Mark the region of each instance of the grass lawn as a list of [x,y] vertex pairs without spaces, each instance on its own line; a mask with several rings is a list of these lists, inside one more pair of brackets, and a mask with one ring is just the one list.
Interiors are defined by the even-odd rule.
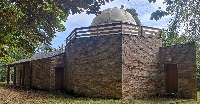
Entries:
[[54,92],[43,91],[31,90],[14,89],[4,88],[2,87],[4,83],[0,82],[0,104],[24,104],[24,103],[28,104],[32,103],[37,104],[60,104],[178,104],[176,103],[183,104],[200,104],[200,92],[198,92],[198,99],[197,101],[186,99],[164,98],[152,98],[148,99],[132,100],[125,101],[125,100],[104,99],[96,98],[76,97],[71,96],[64,93]]

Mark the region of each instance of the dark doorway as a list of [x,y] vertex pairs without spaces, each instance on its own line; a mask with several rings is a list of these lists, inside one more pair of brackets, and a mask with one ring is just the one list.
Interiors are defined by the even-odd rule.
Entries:
[[178,92],[178,73],[177,64],[167,64],[165,65],[166,73],[166,93],[169,93],[174,94]]
[[64,67],[56,67],[55,70],[55,89],[58,90],[63,90],[64,84]]

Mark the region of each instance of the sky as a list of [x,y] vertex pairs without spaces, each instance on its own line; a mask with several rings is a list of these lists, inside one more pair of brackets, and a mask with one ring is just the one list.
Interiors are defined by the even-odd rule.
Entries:
[[[161,28],[166,28],[168,23],[169,23],[170,17],[171,16],[168,16],[164,17],[157,21],[155,20],[150,20],[151,13],[155,11],[160,7],[163,9],[165,9],[165,4],[163,4],[163,1],[165,0],[157,0],[157,2],[155,3],[149,3],[148,0],[114,0],[113,2],[107,3],[101,7],[100,11],[104,10],[104,9],[116,7],[120,8],[122,4],[124,7],[124,9],[129,8],[134,8],[138,14],[138,17],[141,22],[141,24],[145,26],[149,26],[158,28],[163,29]],[[68,19],[67,21],[63,23],[65,25],[66,29],[64,32],[58,32],[57,31],[56,36],[52,41],[52,47],[56,48],[62,44],[66,45],[65,40],[69,34],[73,31],[73,29],[81,27],[87,27],[91,25],[92,21],[95,17],[95,15],[91,14],[89,15],[84,12],[80,14],[70,15],[69,14]]]

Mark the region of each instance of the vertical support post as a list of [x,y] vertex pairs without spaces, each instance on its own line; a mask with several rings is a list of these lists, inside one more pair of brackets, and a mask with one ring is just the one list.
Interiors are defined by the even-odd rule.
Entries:
[[162,30],[160,30],[159,38],[162,38]]
[[10,66],[8,66],[7,71],[7,84],[9,84],[10,78]]
[[75,38],[77,38],[77,28],[75,28]]
[[143,26],[141,26],[141,36],[143,36]]
[[32,88],[32,65],[31,61],[29,62],[30,68],[30,88]]
[[121,25],[121,35],[122,33],[122,21],[120,21]]
[[13,85],[16,85],[16,67],[14,67],[14,74]]
[[24,84],[25,74],[25,66],[23,66],[22,69],[22,86],[26,85]]
[[97,36],[99,36],[99,28],[97,24]]

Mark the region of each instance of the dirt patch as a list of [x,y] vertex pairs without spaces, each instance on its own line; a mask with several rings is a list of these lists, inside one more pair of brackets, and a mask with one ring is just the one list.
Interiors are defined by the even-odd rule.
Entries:
[[31,90],[16,88],[5,88],[1,87],[0,90],[0,104],[19,104],[28,103],[33,104],[31,103],[38,104],[50,103],[53,104],[76,104],[196,104],[192,99],[192,101],[187,99],[187,100],[182,99],[166,98],[152,98],[148,99],[132,100],[127,100],[129,101],[118,99],[120,100],[112,99],[107,99],[93,98],[81,97],[77,97],[71,96],[61,91],[61,92],[40,91],[38,90]]

